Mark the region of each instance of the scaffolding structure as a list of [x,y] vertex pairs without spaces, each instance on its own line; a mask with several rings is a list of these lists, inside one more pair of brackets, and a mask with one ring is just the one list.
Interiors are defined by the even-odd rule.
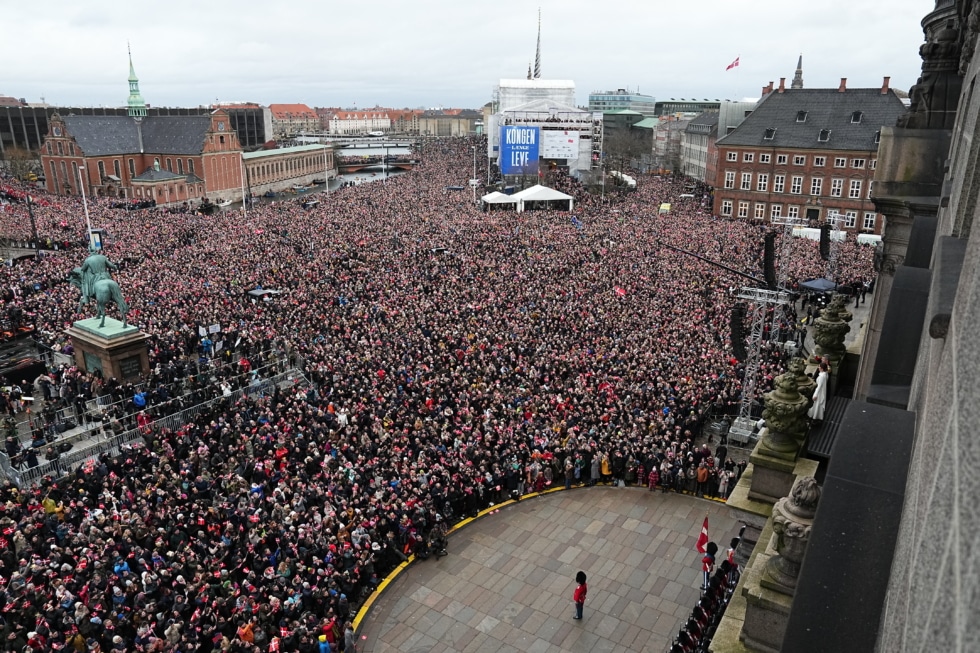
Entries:
[[829,211],[825,220],[832,226],[832,231],[830,235],[829,250],[825,277],[834,283],[838,282],[836,276],[840,251],[840,243],[843,239],[840,226],[847,218],[836,211]]
[[[806,227],[808,222],[805,218],[775,217],[771,219],[771,225],[783,227],[780,240],[778,263],[776,267],[777,289],[788,292],[787,285],[789,274],[789,267],[788,263],[791,256],[794,229],[800,227]],[[772,320],[770,333],[774,334],[778,332],[780,319],[784,313],[778,310],[774,310]]]
[[739,413],[729,430],[728,439],[737,443],[744,444],[753,439],[757,420],[752,418],[752,408],[755,398],[759,370],[761,362],[761,354],[768,310],[771,306],[774,310],[792,302],[791,295],[784,290],[773,291],[759,288],[743,287],[736,297],[746,302],[749,331],[746,341],[746,356]]

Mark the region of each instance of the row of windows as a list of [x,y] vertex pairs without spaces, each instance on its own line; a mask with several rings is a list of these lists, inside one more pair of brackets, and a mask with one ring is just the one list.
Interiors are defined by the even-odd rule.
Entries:
[[322,169],[329,166],[329,161],[325,162],[323,156],[315,155],[311,155],[300,159],[294,158],[280,161],[257,165],[249,168],[249,174],[257,175],[257,178],[266,178],[270,176],[293,172],[307,171],[313,169]]
[[[61,141],[57,141],[56,144],[57,154],[60,156],[64,156],[65,152],[64,143]],[[68,148],[69,156],[75,156],[74,142],[68,142]],[[49,155],[53,155],[52,143],[50,141],[46,143],[46,153]]]
[[[845,182],[847,182],[847,198],[852,199],[862,199],[863,179],[853,179],[831,178],[829,197],[843,197]],[[754,190],[761,192],[769,192],[770,173],[755,173],[755,183]],[[823,192],[824,178],[815,176],[810,178],[809,195],[814,196],[821,196]],[[772,179],[772,193],[784,193],[786,184],[786,174],[773,174]],[[804,179],[803,175],[792,175],[790,179],[790,194],[803,194]],[[743,172],[740,177],[738,190],[753,191],[753,172]],[[725,171],[723,188],[728,189],[735,189],[736,171]],[[868,197],[870,197],[873,181],[869,181],[868,188]]]
[[[185,186],[181,184],[176,187],[172,185],[166,186],[162,186],[157,188],[156,196],[165,202],[177,200],[184,196]],[[203,196],[205,191],[202,183],[195,186],[187,185],[187,193],[196,192],[199,196]],[[136,197],[144,197],[143,188],[136,187],[133,192]],[[145,195],[148,198],[153,198],[154,194],[152,188],[147,188]]]
[[[863,116],[863,111],[852,111],[850,122],[853,124],[858,124],[862,122]],[[806,122],[808,115],[808,111],[804,110],[797,111],[796,122],[801,123]]]
[[[833,168],[847,168],[850,160],[850,167],[856,169],[864,169],[866,165],[871,169],[876,169],[876,159],[871,159],[870,164],[866,158],[859,158],[833,157]],[[813,167],[825,167],[827,162],[827,156],[813,155]],[[807,155],[792,155],[792,163],[796,166],[805,166],[807,161]],[[790,154],[776,154],[776,165],[788,165]],[[746,163],[755,162],[755,152],[742,152],[742,161]],[[759,153],[759,163],[768,164],[772,162],[772,155],[768,153]],[[726,155],[727,162],[738,162],[738,151],[728,151]]]
[[[752,203],[748,201],[738,201],[737,208],[737,213],[734,213],[735,201],[728,199],[723,199],[721,205],[721,216],[731,217],[735,216],[741,218],[749,218],[751,208],[753,217],[760,220],[766,218],[766,203],[758,202]],[[847,228],[853,228],[857,225],[858,211],[852,210],[838,212],[844,219],[840,226]],[[863,212],[862,228],[868,230],[874,230],[877,214],[874,212]],[[783,217],[783,204],[770,204],[769,209],[770,220]],[[801,206],[796,205],[787,205],[786,218],[800,218]],[[827,213],[835,213],[832,209]]]

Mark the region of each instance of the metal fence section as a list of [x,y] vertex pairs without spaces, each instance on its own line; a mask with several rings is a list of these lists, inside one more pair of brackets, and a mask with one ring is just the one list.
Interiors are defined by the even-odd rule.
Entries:
[[[28,487],[37,483],[46,476],[58,477],[72,471],[85,462],[106,453],[113,455],[119,454],[121,448],[143,439],[143,432],[138,427],[98,440],[88,442],[83,446],[62,454],[57,460],[47,461],[28,469],[14,468],[5,453],[0,452],[0,472],[19,487]],[[309,385],[309,381],[300,370],[293,368],[273,376],[264,378],[258,377],[247,386],[234,391],[228,396],[220,396],[155,420],[148,427],[155,430],[167,429],[173,431],[188,423],[195,417],[224,401],[234,404],[244,396],[260,396],[273,391],[275,387],[289,387],[297,385]]]

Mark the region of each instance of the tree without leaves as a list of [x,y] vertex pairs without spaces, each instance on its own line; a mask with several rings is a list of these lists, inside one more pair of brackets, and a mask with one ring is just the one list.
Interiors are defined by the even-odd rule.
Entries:
[[638,130],[628,129],[616,129],[604,137],[604,148],[606,152],[606,159],[608,163],[624,173],[630,168],[633,161],[639,161],[643,155],[651,153],[651,149]]
[[27,149],[16,146],[6,149],[6,158],[7,166],[12,175],[21,180],[27,180],[28,176],[39,168],[40,163],[39,158],[36,154]]

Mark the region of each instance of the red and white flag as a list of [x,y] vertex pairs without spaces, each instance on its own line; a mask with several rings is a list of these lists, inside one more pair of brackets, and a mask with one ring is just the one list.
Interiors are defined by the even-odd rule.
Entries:
[[709,541],[708,528],[709,528],[708,521],[708,517],[706,514],[701,530],[700,534],[697,540],[696,547],[697,551],[701,553],[706,553],[706,547]]
[[737,56],[735,60],[730,64],[726,67],[726,71],[734,68],[738,66],[739,66],[739,62],[740,56]]

